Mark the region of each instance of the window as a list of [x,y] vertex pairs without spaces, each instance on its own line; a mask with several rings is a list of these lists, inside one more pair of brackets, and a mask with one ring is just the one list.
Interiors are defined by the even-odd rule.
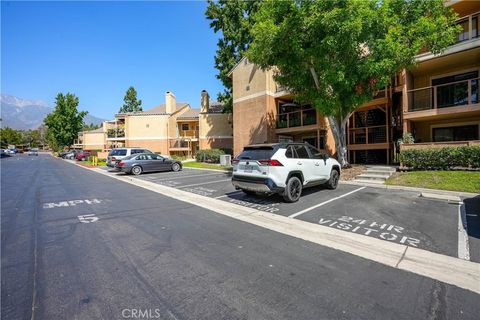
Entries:
[[465,73],[434,79],[432,81],[432,86],[437,86],[437,107],[440,108],[460,105],[464,105],[468,103],[468,80],[471,80],[471,95],[472,103],[476,103],[478,100],[478,81],[472,79],[478,78],[478,71],[474,71]]
[[288,158],[297,158],[296,154],[295,153],[295,152],[291,146],[289,146],[286,151],[285,156]]
[[185,131],[189,130],[189,124],[188,123],[186,124],[182,124],[182,130]]
[[468,18],[457,23],[457,25],[461,26],[462,30],[460,32],[457,36],[457,42],[460,42],[465,41],[469,39],[469,22]]
[[147,160],[146,156],[144,155],[140,155],[136,157],[136,160]]
[[125,149],[115,149],[110,151],[109,156],[126,156],[127,154],[127,150]]
[[441,128],[433,128],[433,142],[454,141],[460,141],[479,140],[479,125],[468,125],[466,126],[447,127]]
[[304,159],[308,159],[310,158],[308,153],[306,147],[302,145],[295,145],[294,148],[298,157],[299,158]]
[[245,147],[243,151],[238,157],[238,159],[245,160],[263,160],[270,159],[276,151],[271,147]]
[[317,149],[311,146],[306,147],[308,148],[312,158],[315,159],[322,159],[323,157],[321,152]]
[[145,151],[141,149],[132,149],[131,152],[131,154],[135,154],[142,153]]

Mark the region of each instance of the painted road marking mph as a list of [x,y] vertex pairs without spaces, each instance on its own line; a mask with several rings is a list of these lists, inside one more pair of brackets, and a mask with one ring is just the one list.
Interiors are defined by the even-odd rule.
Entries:
[[43,208],[45,209],[49,209],[59,207],[68,207],[75,206],[81,204],[86,204],[90,205],[94,204],[98,204],[102,202],[103,201],[98,199],[94,199],[88,200],[90,199],[87,199],[83,200],[76,200],[64,201],[53,203],[44,203]]
[[94,214],[89,214],[87,215],[82,215],[78,216],[79,221],[83,223],[92,223],[97,221],[100,219]]
[[397,242],[412,246],[417,247],[421,240],[403,235],[404,228],[399,226],[387,224],[381,224],[374,221],[369,222],[368,220],[355,218],[346,216],[342,216],[341,218],[333,219],[320,219],[319,224],[337,228],[342,230],[379,238],[385,240]]

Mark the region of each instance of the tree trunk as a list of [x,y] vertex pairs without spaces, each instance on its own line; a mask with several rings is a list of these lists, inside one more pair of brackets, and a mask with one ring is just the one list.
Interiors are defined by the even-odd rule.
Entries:
[[337,159],[342,167],[348,167],[349,165],[347,158],[346,130],[346,124],[349,118],[350,114],[345,117],[339,117],[339,119],[331,116],[328,117],[329,123],[334,137],[337,155]]

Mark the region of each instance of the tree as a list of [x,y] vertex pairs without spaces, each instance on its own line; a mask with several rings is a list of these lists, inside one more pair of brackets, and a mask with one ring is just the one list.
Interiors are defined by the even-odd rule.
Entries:
[[22,144],[22,136],[21,132],[16,130],[9,127],[5,127],[0,129],[0,138],[2,147],[5,148],[9,146],[7,145],[18,145]]
[[40,130],[27,130],[22,132],[22,138],[23,144],[28,146],[29,147],[38,147],[41,143],[41,137]]
[[141,100],[137,100],[137,93],[134,87],[130,86],[126,92],[124,99],[124,103],[122,107],[120,108],[119,113],[135,112],[139,112],[143,111],[141,106],[142,102]]
[[47,139],[51,147],[55,149],[62,148],[66,146],[70,146],[78,136],[78,132],[81,131],[83,123],[83,118],[89,113],[84,111],[79,112],[77,109],[79,103],[79,99],[74,94],[68,93],[64,95],[60,92],[56,97],[56,105],[54,111],[48,114],[44,120],[45,125],[48,127],[47,134]]
[[252,25],[251,15],[257,10],[260,1],[256,0],[251,1],[237,0],[220,0],[218,1],[208,0],[208,6],[205,14],[207,19],[211,20],[210,26],[216,33],[221,31],[222,36],[217,43],[217,49],[215,59],[215,67],[219,72],[216,77],[221,80],[224,86],[224,91],[217,94],[217,100],[225,104],[224,112],[232,112],[233,101],[232,94],[232,81],[228,74],[238,61],[242,58],[252,39],[249,31]]
[[453,43],[455,35],[459,30],[454,24],[455,15],[451,9],[444,7],[442,0],[381,0],[278,1],[268,0],[263,3],[253,18],[254,24],[251,30],[253,40],[247,53],[247,57],[263,69],[273,69],[275,80],[296,95],[298,101],[312,103],[328,120],[335,139],[338,160],[343,166],[347,165],[346,154],[346,123],[352,113],[361,105],[370,100],[376,91],[388,85],[396,73],[415,64],[415,56],[424,48],[436,54],[441,52],[449,45]]

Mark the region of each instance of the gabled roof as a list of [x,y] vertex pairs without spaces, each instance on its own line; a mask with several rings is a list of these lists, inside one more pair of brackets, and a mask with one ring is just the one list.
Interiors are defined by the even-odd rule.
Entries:
[[189,110],[183,113],[179,116],[178,115],[177,119],[198,119],[199,117],[200,109],[189,109]]
[[245,56],[237,62],[234,66],[227,74],[228,77],[232,77],[231,76],[233,72],[243,61],[247,59]]

